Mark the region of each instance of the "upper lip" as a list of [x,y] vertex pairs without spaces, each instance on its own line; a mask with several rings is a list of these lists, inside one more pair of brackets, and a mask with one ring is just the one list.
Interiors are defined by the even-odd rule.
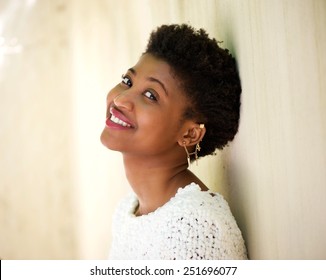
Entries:
[[110,117],[112,115],[116,117],[124,122],[128,124],[132,127],[134,127],[134,126],[131,120],[130,120],[117,108],[113,106],[110,106],[109,109],[109,113],[110,113],[108,117]]

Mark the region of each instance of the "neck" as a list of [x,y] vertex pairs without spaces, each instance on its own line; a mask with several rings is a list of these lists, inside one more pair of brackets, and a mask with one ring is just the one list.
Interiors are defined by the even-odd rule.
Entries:
[[189,175],[188,165],[186,161],[171,160],[135,156],[127,154],[123,154],[124,165],[127,178],[131,187],[136,194],[139,201],[138,214],[140,215],[147,214],[154,211],[159,207],[163,205],[171,199],[177,192],[178,188],[183,187],[190,183],[191,179]]

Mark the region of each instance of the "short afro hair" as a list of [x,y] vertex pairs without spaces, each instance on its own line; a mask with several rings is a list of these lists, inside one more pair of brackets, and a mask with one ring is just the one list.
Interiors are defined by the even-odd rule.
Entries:
[[218,46],[218,42],[214,38],[210,39],[208,35],[204,29],[196,30],[187,24],[173,25],[163,25],[159,27],[151,33],[145,53],[151,54],[158,58],[168,63],[173,70],[174,74],[180,79],[182,87],[188,97],[191,104],[184,114],[185,119],[192,119],[199,123],[204,123],[206,128],[206,133],[201,143],[201,149],[198,154],[199,157],[211,154],[217,149],[222,149],[230,141],[232,141],[238,130],[240,109],[241,84],[235,61],[228,49],[223,49]]

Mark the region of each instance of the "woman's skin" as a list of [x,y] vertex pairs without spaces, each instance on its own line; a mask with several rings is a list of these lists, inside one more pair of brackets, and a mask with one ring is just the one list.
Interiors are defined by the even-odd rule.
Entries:
[[135,215],[143,215],[152,212],[170,200],[176,193],[178,188],[183,187],[193,182],[197,183],[204,191],[209,190],[188,168],[187,158],[184,145],[188,147],[189,152],[193,150],[195,145],[203,139],[206,129],[200,127],[195,121],[183,119],[183,114],[189,103],[169,65],[165,62],[149,54],[144,54],[136,65],[128,70],[121,82],[110,91],[107,97],[107,107],[106,124],[101,136],[102,142],[107,148],[122,152],[126,176],[140,203]]

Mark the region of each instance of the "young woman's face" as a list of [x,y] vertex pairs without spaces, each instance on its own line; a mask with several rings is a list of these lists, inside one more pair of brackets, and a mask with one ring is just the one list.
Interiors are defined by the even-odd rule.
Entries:
[[154,156],[163,155],[173,151],[180,147],[177,142],[182,134],[182,118],[187,105],[187,101],[178,81],[173,75],[170,66],[165,62],[149,54],[145,54],[140,59],[136,65],[128,70],[122,78],[122,81],[111,90],[107,97],[107,105],[106,124],[101,136],[101,141],[107,148],[125,153],[132,153],[136,155],[147,156]]

